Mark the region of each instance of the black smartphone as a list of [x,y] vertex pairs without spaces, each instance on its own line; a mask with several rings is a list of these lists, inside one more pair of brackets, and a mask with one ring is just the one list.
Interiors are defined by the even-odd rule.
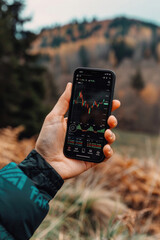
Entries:
[[77,68],[74,73],[72,92],[69,110],[67,127],[67,131],[64,146],[64,155],[69,158],[86,161],[99,163],[104,160],[103,148],[106,143],[104,136],[104,132],[108,127],[107,120],[111,112],[113,96],[115,81],[115,75],[113,71],[109,70],[100,69],[82,68]]

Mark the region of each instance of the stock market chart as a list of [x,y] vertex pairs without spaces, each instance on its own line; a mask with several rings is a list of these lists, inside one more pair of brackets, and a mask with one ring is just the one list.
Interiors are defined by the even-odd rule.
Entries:
[[102,153],[102,149],[104,141],[104,133],[106,128],[106,124],[109,105],[111,84],[111,74],[108,73],[100,75],[93,76],[85,74],[77,74],[76,76],[73,94],[72,99],[72,105],[69,122],[69,127],[67,141],[67,151],[72,153],[73,155],[88,158],[100,157]]

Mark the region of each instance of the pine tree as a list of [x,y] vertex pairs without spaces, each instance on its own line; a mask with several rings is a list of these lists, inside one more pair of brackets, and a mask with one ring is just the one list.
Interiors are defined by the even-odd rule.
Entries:
[[140,92],[145,86],[145,84],[141,73],[139,69],[138,69],[135,74],[132,78],[131,81],[131,85],[133,88],[134,89],[138,92]]
[[78,53],[80,60],[80,62],[81,66],[86,67],[88,67],[89,63],[89,60],[88,53],[85,47],[83,46],[81,46]]
[[[118,41],[116,38],[111,44],[111,48],[115,53],[116,57],[118,61],[119,64],[124,58],[131,58],[133,54],[133,48],[131,47],[127,44],[126,44],[124,40]],[[107,38],[107,35],[106,36]]]
[[22,19],[20,15],[24,7],[24,2],[20,0],[14,0],[10,2],[6,0],[1,0],[0,3],[0,107],[1,111],[0,118],[0,127],[4,127],[9,125],[14,126],[23,124],[26,128],[25,135],[29,136],[38,132],[40,128],[42,121],[44,117],[45,110],[43,104],[43,100],[45,93],[44,85],[43,80],[44,69],[40,67],[36,64],[37,60],[37,56],[31,56],[26,52],[29,48],[31,43],[35,37],[31,32],[23,30],[23,24],[29,19]]

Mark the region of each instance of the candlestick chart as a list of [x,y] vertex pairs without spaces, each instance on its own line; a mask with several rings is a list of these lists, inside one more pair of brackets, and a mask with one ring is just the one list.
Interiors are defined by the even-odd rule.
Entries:
[[101,102],[97,103],[95,99],[94,101],[91,106],[90,104],[89,106],[89,103],[87,103],[87,100],[84,100],[83,94],[81,90],[78,95],[77,99],[73,100],[73,104],[81,104],[81,107],[86,107],[89,115],[90,113],[91,115],[91,110],[95,107],[97,108],[101,105],[107,105],[109,104],[105,102],[105,100],[104,98]]
[[108,105],[109,93],[104,92],[96,92],[96,90],[92,91],[92,90],[87,91],[86,89],[78,89],[78,90],[75,95],[73,101],[73,109],[74,115],[72,116],[72,120],[76,125],[78,130],[85,132],[86,131],[102,133],[104,133],[105,129],[106,117]]

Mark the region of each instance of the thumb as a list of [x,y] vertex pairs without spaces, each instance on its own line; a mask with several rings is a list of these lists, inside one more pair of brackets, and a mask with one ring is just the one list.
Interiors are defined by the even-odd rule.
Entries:
[[53,114],[59,116],[64,116],[68,110],[69,106],[70,99],[71,97],[72,83],[69,82],[67,85],[65,90],[59,99],[55,106],[51,112]]

